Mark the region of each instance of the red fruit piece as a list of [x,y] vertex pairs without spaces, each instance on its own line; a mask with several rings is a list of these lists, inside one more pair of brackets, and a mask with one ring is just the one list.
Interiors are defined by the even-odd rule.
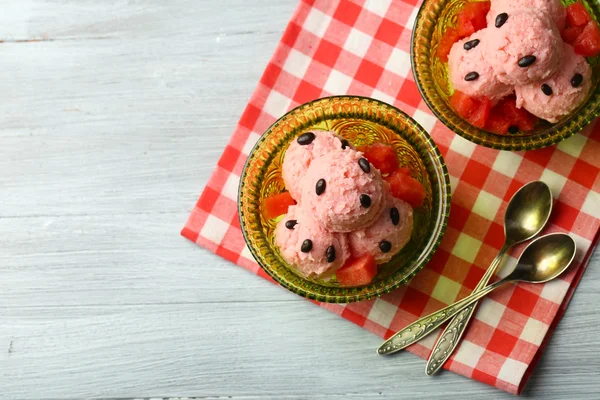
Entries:
[[573,27],[582,27],[589,23],[592,19],[588,11],[585,7],[582,2],[577,2],[568,6],[566,10],[567,12],[567,22],[568,26]]
[[369,284],[377,274],[377,267],[374,258],[371,254],[366,254],[357,258],[348,260],[343,267],[336,271],[336,276],[338,281],[341,286],[361,286]]
[[410,168],[406,167],[401,167],[397,169],[397,172],[403,174],[410,176],[412,175],[412,172]]
[[406,201],[414,207],[420,207],[424,202],[426,195],[425,189],[421,183],[415,179],[399,170],[398,170],[384,179],[390,184],[392,195],[397,198]]
[[459,91],[455,91],[450,100],[450,103],[460,116],[476,127],[483,128],[491,110],[491,102],[485,98],[473,98]]
[[448,62],[448,56],[452,47],[460,38],[456,29],[454,28],[447,28],[438,45],[436,53],[440,60],[444,62]]
[[456,111],[459,115],[466,119],[470,116],[476,107],[476,103],[473,98],[459,91],[455,91],[451,98],[450,97],[450,102],[452,106]]
[[508,131],[511,126],[511,120],[503,113],[504,112],[495,106],[491,111],[488,119],[485,125],[485,130],[498,134],[503,135],[507,135]]
[[535,126],[539,119],[533,115],[523,108],[519,109],[516,105],[516,100],[514,97],[510,96],[500,102],[497,106],[502,112],[511,122],[511,125],[517,126],[521,131],[525,132],[529,132],[533,131]]
[[291,196],[289,192],[284,192],[279,194],[268,197],[264,200],[263,205],[263,210],[264,214],[267,219],[272,219],[287,213],[288,207],[296,204],[296,202]]
[[457,29],[459,36],[466,37],[479,30],[484,29],[487,25],[486,17],[490,9],[491,3],[488,1],[483,1],[479,2],[472,2],[466,3],[462,10],[458,13],[457,24]]
[[367,149],[363,151],[366,158],[375,168],[379,169],[382,174],[389,174],[398,169],[399,165],[398,159],[395,150],[391,146],[380,143],[376,143],[368,147]]
[[574,43],[574,49],[576,53],[582,55],[586,57],[594,57],[600,54],[600,29],[595,21],[590,21],[585,26],[582,32],[577,38]]
[[475,108],[471,114],[468,118],[468,121],[473,125],[480,128],[484,128],[486,122],[489,116],[491,109],[491,102],[486,98],[479,99],[475,99]]
[[574,26],[570,26],[561,32],[561,36],[564,41],[569,44],[573,44],[583,30],[584,27]]

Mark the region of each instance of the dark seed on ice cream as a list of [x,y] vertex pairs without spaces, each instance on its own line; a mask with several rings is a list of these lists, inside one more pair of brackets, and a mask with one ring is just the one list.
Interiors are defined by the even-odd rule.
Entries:
[[480,42],[480,40],[478,39],[473,39],[473,40],[466,42],[463,46],[464,49],[468,51],[476,47]]
[[532,55],[528,55],[521,58],[518,62],[519,67],[521,67],[523,68],[531,66],[537,59],[536,57]]
[[326,186],[326,181],[323,179],[319,179],[316,184],[315,190],[317,195],[319,196],[325,192]]
[[500,13],[502,14],[498,14],[495,20],[495,26],[498,28],[502,27],[506,22],[508,19],[508,14],[506,13]]
[[303,134],[298,137],[297,142],[301,145],[308,145],[314,141],[315,137],[316,137],[314,133],[310,132],[308,132]]
[[301,246],[301,251],[305,253],[307,253],[311,251],[313,246],[313,244],[311,240],[309,239],[305,239],[307,240],[304,240]]
[[396,207],[392,207],[390,211],[390,217],[394,226],[397,226],[399,223],[400,218],[399,211]]
[[471,72],[467,74],[464,79],[466,80],[464,81],[473,81],[478,79],[479,78],[479,74],[476,72]]
[[369,208],[371,205],[371,197],[365,194],[361,194],[359,199],[361,204],[364,208]]
[[379,245],[380,250],[384,253],[388,253],[392,248],[392,244],[388,241],[384,240],[380,242]]
[[360,167],[365,173],[369,173],[370,171],[370,166],[369,161],[365,158],[360,158],[358,161],[358,163]]
[[542,92],[547,96],[551,96],[553,93],[553,91],[551,87],[547,84],[543,84],[541,87]]
[[341,141],[342,145],[342,149],[345,150],[350,145],[348,140],[344,139]]
[[335,248],[334,246],[329,246],[326,250],[326,258],[327,262],[331,263],[335,261],[336,257],[336,253]]
[[570,82],[572,87],[576,88],[580,86],[583,81],[583,75],[578,73],[577,72],[572,78]]
[[297,220],[289,220],[285,223],[285,227],[288,229],[294,229],[297,224]]

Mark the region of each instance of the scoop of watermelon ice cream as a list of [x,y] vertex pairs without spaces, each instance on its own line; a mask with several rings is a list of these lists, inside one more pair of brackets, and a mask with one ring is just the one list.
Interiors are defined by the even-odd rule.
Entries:
[[494,71],[491,65],[484,56],[484,49],[487,45],[488,40],[487,36],[490,28],[486,28],[477,32],[466,38],[455,43],[450,51],[448,64],[449,70],[449,76],[454,88],[472,97],[485,97],[493,101],[498,100],[510,94],[513,90],[512,86],[504,84],[498,80]]
[[560,34],[555,24],[544,13],[531,9],[513,12],[499,28],[493,26],[489,28],[487,46],[484,47],[484,58],[489,61],[497,76],[498,80],[507,84],[514,84],[525,85],[548,78],[556,73],[561,66],[564,58],[564,53]]
[[280,220],[275,229],[275,243],[279,248],[284,259],[297,270],[300,275],[310,278],[328,278],[348,260],[350,252],[346,234],[329,232],[313,219],[300,206],[291,206],[285,216]]
[[335,151],[313,161],[302,181],[302,191],[300,203],[323,227],[334,232],[348,232],[368,226],[379,217],[385,205],[385,201],[384,182],[379,171],[370,164],[361,152],[351,151]]
[[352,232],[349,235],[350,248],[353,256],[358,257],[367,253],[373,255],[377,263],[386,263],[403,248],[409,241],[411,237],[413,225],[413,209],[409,204],[388,194],[386,201],[386,206],[378,219],[371,225],[363,229]]
[[569,114],[583,103],[587,97],[592,85],[591,77],[592,73],[591,69],[584,57],[575,53],[573,47],[564,43],[565,62],[559,72],[550,78],[542,81],[523,86],[516,86],[517,107],[524,108],[534,115],[550,122],[554,123]]
[[[522,10],[533,9],[544,12],[548,15],[561,31],[565,28],[566,22],[566,9],[560,0],[492,0],[490,10],[487,16],[487,22],[489,27],[494,27],[496,23],[496,20],[500,14],[506,13],[509,17],[515,12]],[[498,21],[501,22],[504,17],[501,16]]]
[[300,183],[301,179],[305,174],[313,160],[333,151],[346,149],[352,147],[346,140],[340,139],[333,131],[325,131],[314,130],[304,133],[291,142],[285,153],[282,168],[282,176],[286,187],[290,194],[296,201],[300,201],[301,191],[301,187]]

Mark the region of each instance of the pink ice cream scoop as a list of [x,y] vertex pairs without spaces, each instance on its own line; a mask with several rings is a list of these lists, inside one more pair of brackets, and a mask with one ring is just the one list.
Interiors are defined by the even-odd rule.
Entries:
[[517,11],[508,16],[505,22],[498,29],[494,26],[487,28],[491,31],[485,36],[489,39],[485,47],[484,58],[489,61],[497,76],[498,80],[507,84],[514,84],[525,85],[548,78],[556,73],[562,64],[564,58],[564,54],[561,37],[555,24],[543,13],[531,9],[526,11]]
[[413,209],[409,204],[388,194],[385,209],[377,220],[371,225],[364,229],[355,231],[349,234],[350,248],[353,256],[357,257],[369,253],[373,255],[377,263],[386,263],[403,248],[409,241],[411,237],[413,225]]
[[275,231],[275,244],[279,247],[281,255],[290,264],[295,267],[300,275],[311,278],[325,278],[329,277],[346,262],[350,255],[350,251],[346,234],[329,232],[313,219],[299,206],[291,206],[285,216],[277,225]]
[[472,97],[485,97],[493,101],[498,100],[510,94],[513,90],[512,86],[504,84],[498,80],[491,65],[484,56],[484,49],[487,45],[488,40],[487,36],[491,28],[487,28],[477,32],[466,38],[454,44],[449,54],[449,59],[448,63],[450,79],[455,89],[460,91]]
[[302,181],[302,193],[300,203],[326,229],[336,232],[349,232],[367,226],[377,219],[385,206],[384,183],[379,171],[369,163],[362,153],[354,151],[335,151],[313,161]]
[[305,173],[313,160],[335,150],[342,150],[352,147],[347,140],[341,139],[334,134],[336,132],[313,130],[302,134],[292,141],[285,153],[282,169],[282,175],[285,186],[295,200],[299,202],[301,189],[300,182]]
[[534,115],[553,123],[557,122],[562,117],[568,115],[585,101],[592,85],[591,77],[592,73],[591,68],[583,56],[576,54],[571,46],[565,43],[564,45],[565,61],[560,71],[549,79],[523,86],[516,86],[517,107],[523,107]]
[[[547,14],[557,26],[560,31],[564,30],[566,23],[566,9],[562,4],[560,0],[491,0],[491,7],[487,17],[488,26],[492,27],[496,25],[497,20],[499,25],[500,23],[516,11],[530,9],[535,9],[543,12]],[[501,15],[503,14],[507,14],[507,16]]]

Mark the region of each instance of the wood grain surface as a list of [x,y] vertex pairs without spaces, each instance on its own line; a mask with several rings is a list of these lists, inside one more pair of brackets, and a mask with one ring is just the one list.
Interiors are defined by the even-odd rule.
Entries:
[[[464,398],[507,399],[513,397],[490,387],[447,372],[431,378],[424,375],[424,361],[408,353],[386,359],[375,355],[378,337],[238,268],[181,238],[178,233],[207,180],[296,5],[296,0],[0,0],[0,232],[0,399],[169,397],[178,396],[233,400],[440,399]],[[560,324],[525,393],[526,398],[553,399],[600,399],[597,308],[600,303],[600,258],[595,255],[565,317]]]

